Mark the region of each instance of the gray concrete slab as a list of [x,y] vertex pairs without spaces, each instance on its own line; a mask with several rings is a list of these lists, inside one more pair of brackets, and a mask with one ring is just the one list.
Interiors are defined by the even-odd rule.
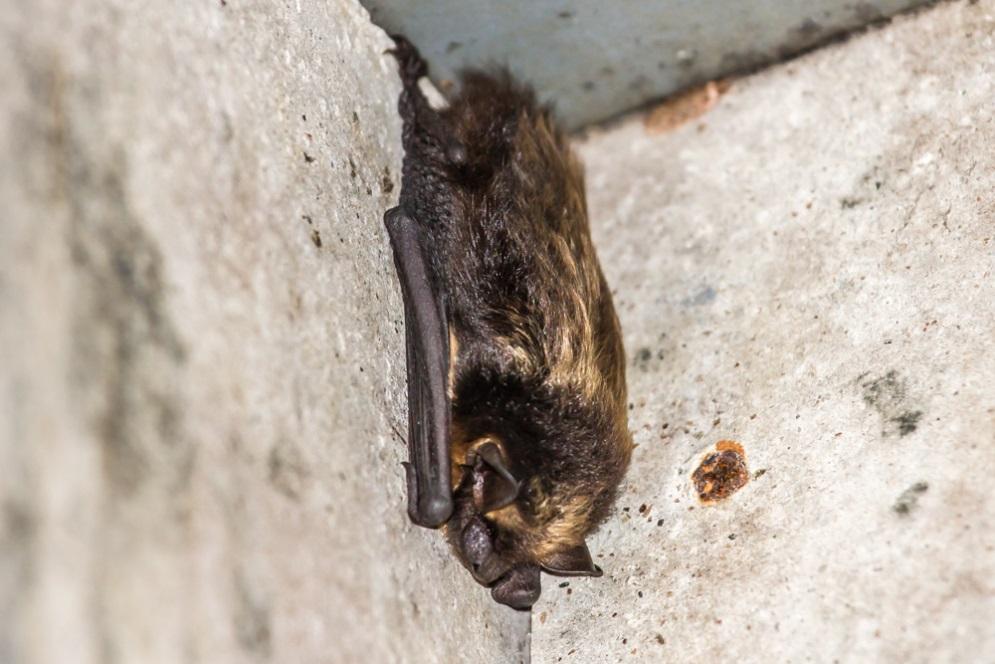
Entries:
[[431,64],[433,80],[444,87],[462,66],[495,63],[506,65],[520,77],[533,83],[543,99],[554,103],[562,120],[573,128],[609,118],[694,84],[777,61],[839,35],[924,3],[920,0],[718,0],[631,2],[606,2],[599,0],[388,0],[361,0],[370,10],[373,20],[390,32],[403,32],[419,47]]
[[394,103],[399,87],[386,39],[354,2],[282,3],[226,1],[174,3],[7,1],[0,12],[0,154],[0,477],[0,663],[181,662],[507,662],[526,657],[528,618],[496,605],[451,558],[438,533],[411,527],[404,512],[402,460],[407,454],[390,427],[405,420],[401,305],[381,216],[399,190],[400,138]]
[[[712,112],[672,133],[651,136],[638,118],[589,136],[580,146],[587,168],[592,225],[609,280],[615,290],[630,359],[631,424],[638,446],[617,515],[590,544],[607,576],[547,585],[532,617],[534,662],[697,661],[778,662],[985,662],[995,657],[995,503],[989,483],[995,472],[995,293],[995,1],[949,3],[736,83]],[[742,445],[751,480],[728,498],[706,506],[699,500],[691,479],[703,456],[723,439]]]

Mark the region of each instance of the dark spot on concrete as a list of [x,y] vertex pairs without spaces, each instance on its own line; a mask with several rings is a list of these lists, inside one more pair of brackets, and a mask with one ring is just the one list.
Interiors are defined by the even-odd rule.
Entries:
[[298,449],[288,440],[283,440],[271,449],[267,461],[269,482],[274,488],[285,496],[293,500],[298,499],[309,474],[307,467]]
[[558,587],[563,588],[565,588],[569,586],[569,581],[565,581],[558,584]]
[[656,523],[656,526],[659,527],[663,525],[664,523],[664,519],[660,518]]
[[307,121],[307,117],[306,114],[302,114],[301,116],[303,121],[305,122]]
[[63,186],[71,211],[68,241],[74,273],[73,353],[70,371],[74,407],[80,410],[102,444],[102,462],[114,499],[128,498],[154,474],[166,490],[175,491],[186,485],[192,470],[193,455],[180,433],[180,367],[185,361],[185,350],[167,312],[163,261],[158,245],[147,233],[132,210],[120,174],[124,157],[103,164],[91,160],[88,145],[75,145],[69,136],[62,159],[66,164],[67,179]]
[[316,159],[305,151],[303,151],[303,156],[306,163],[313,163]]
[[901,515],[908,515],[918,504],[918,500],[920,495],[928,490],[929,486],[924,480],[913,484],[900,495],[892,507],[893,511]]
[[359,125],[360,123],[360,118],[357,112],[353,110],[352,115],[352,120],[355,124]]
[[637,367],[642,370],[647,370],[649,362],[652,360],[652,352],[650,348],[646,347],[642,347],[635,352],[634,362]]
[[595,89],[595,83],[592,81],[584,81],[581,85],[582,89],[589,92]]
[[350,178],[355,179],[357,176],[357,171],[356,166],[351,156],[348,158],[348,162],[350,170]]
[[0,534],[8,538],[10,542],[19,543],[25,543],[32,539],[37,529],[35,516],[29,509],[26,502],[8,500],[3,503],[0,513],[0,522],[1,526]]
[[221,112],[221,139],[226,144],[231,143],[234,137],[234,126],[230,115],[226,112]]
[[854,14],[861,24],[873,24],[881,21],[885,19],[879,8],[868,2],[854,4],[853,8]]
[[796,37],[800,38],[800,41],[809,42],[818,36],[822,30],[822,26],[817,22],[810,18],[807,18],[798,26],[792,30],[792,31]]
[[392,192],[394,188],[394,184],[392,180],[391,173],[389,167],[385,166],[384,171],[382,177],[381,184],[383,192],[388,194]]
[[573,17],[574,13],[570,11],[561,11],[557,13],[557,16],[562,19],[569,19]]
[[661,645],[665,645],[666,643],[665,638],[661,635],[658,632],[655,636],[655,638],[656,642]]
[[736,534],[734,533],[732,533],[728,535],[728,539],[731,540],[731,541],[736,539]]
[[367,195],[370,196],[374,195],[373,194],[372,188],[370,186],[366,186],[365,190]]
[[311,239],[313,244],[318,248],[322,248],[322,242],[319,231],[316,229],[312,229],[311,234]]
[[458,41],[450,41],[447,45],[445,50],[446,54],[450,54],[455,51],[462,47],[462,43]]
[[745,52],[738,52],[728,53],[722,56],[719,68],[725,70],[732,72],[747,72],[755,69],[768,62],[771,58],[767,55],[758,51],[747,51]]
[[715,451],[706,455],[692,475],[692,481],[699,498],[704,503],[718,502],[727,498],[747,484],[750,478],[742,446],[731,440],[722,440],[715,444]]
[[243,649],[260,659],[268,660],[271,656],[272,647],[271,642],[271,622],[270,607],[250,585],[245,574],[237,571],[234,576],[234,625],[236,637]]
[[681,302],[685,306],[701,306],[713,302],[718,294],[713,287],[705,285],[702,289],[692,296],[686,298]]
[[892,420],[898,427],[899,436],[903,437],[916,431],[919,421],[923,415],[923,411],[909,411],[900,414]]
[[307,215],[302,215],[302,219],[309,225],[313,225],[313,220],[311,216]]
[[753,479],[757,479],[761,477],[766,474],[767,470],[766,468],[761,468],[763,469],[759,469],[753,474]]
[[922,410],[912,407],[911,400],[908,394],[907,383],[895,370],[891,370],[881,377],[865,380],[866,374],[859,378],[864,402],[879,413],[882,419],[882,435],[886,437],[904,437],[916,431],[919,423],[924,414]]
[[853,197],[845,197],[840,200],[841,209],[852,209],[860,205],[863,201],[862,199]]

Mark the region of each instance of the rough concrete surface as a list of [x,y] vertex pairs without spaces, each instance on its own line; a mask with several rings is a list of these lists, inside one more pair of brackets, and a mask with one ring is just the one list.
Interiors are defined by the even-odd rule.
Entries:
[[[631,424],[638,446],[617,517],[590,543],[606,577],[547,586],[532,615],[534,662],[988,662],[995,661],[995,493],[995,220],[995,1],[951,2],[737,83],[710,114],[668,135],[649,135],[638,118],[588,137],[580,148],[587,165],[592,224],[609,281],[615,289],[630,357]],[[724,438],[742,445],[751,480],[727,499],[701,504],[690,480],[703,456]]]
[[5,0],[0,9],[0,129],[2,221],[0,225],[0,663],[158,662],[508,662],[524,656],[529,618],[496,605],[450,557],[438,534],[409,526],[403,501],[403,445],[391,432],[405,420],[401,305],[381,216],[399,189],[400,139],[394,104],[399,87],[385,38],[356,3],[345,1],[272,3],[246,0],[173,3],[109,1]]
[[694,84],[765,65],[827,41],[833,37],[921,4],[925,0],[715,0],[635,2],[608,2],[592,0],[360,0],[370,10],[373,20],[390,32],[403,32],[421,49],[431,66],[433,79],[442,86],[453,81],[460,67],[502,63],[523,79],[531,81],[543,99],[554,102],[561,120],[572,128],[609,118]]

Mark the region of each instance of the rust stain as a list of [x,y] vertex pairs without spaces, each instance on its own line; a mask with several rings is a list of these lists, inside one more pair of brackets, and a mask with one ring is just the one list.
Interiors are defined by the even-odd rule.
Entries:
[[712,81],[673,96],[651,110],[644,118],[644,126],[648,134],[660,134],[668,132],[697,118],[709,111],[717,104],[721,96],[731,87],[731,82],[728,78],[723,80]]
[[707,454],[692,475],[692,481],[699,498],[704,503],[718,502],[727,498],[747,484],[750,478],[743,447],[737,442],[730,440],[721,440],[716,443],[714,451]]
[[731,451],[741,456],[745,455],[743,447],[737,442],[730,440],[721,440],[716,443],[716,450],[720,452]]

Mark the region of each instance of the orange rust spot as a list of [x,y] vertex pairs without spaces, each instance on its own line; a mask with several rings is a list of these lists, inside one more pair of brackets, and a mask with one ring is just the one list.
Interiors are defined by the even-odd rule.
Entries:
[[745,454],[743,447],[735,441],[729,440],[719,440],[715,446],[716,450],[720,452],[728,451],[732,451],[742,456]]
[[644,118],[644,125],[648,134],[661,134],[670,131],[699,117],[707,112],[717,104],[720,98],[731,86],[731,81],[727,79],[715,81],[710,81],[702,85],[677,94],[669,98],[650,111]]
[[727,498],[747,484],[750,478],[743,447],[735,441],[723,440],[716,443],[715,451],[706,455],[692,475],[693,484],[700,500],[705,503],[716,502]]

